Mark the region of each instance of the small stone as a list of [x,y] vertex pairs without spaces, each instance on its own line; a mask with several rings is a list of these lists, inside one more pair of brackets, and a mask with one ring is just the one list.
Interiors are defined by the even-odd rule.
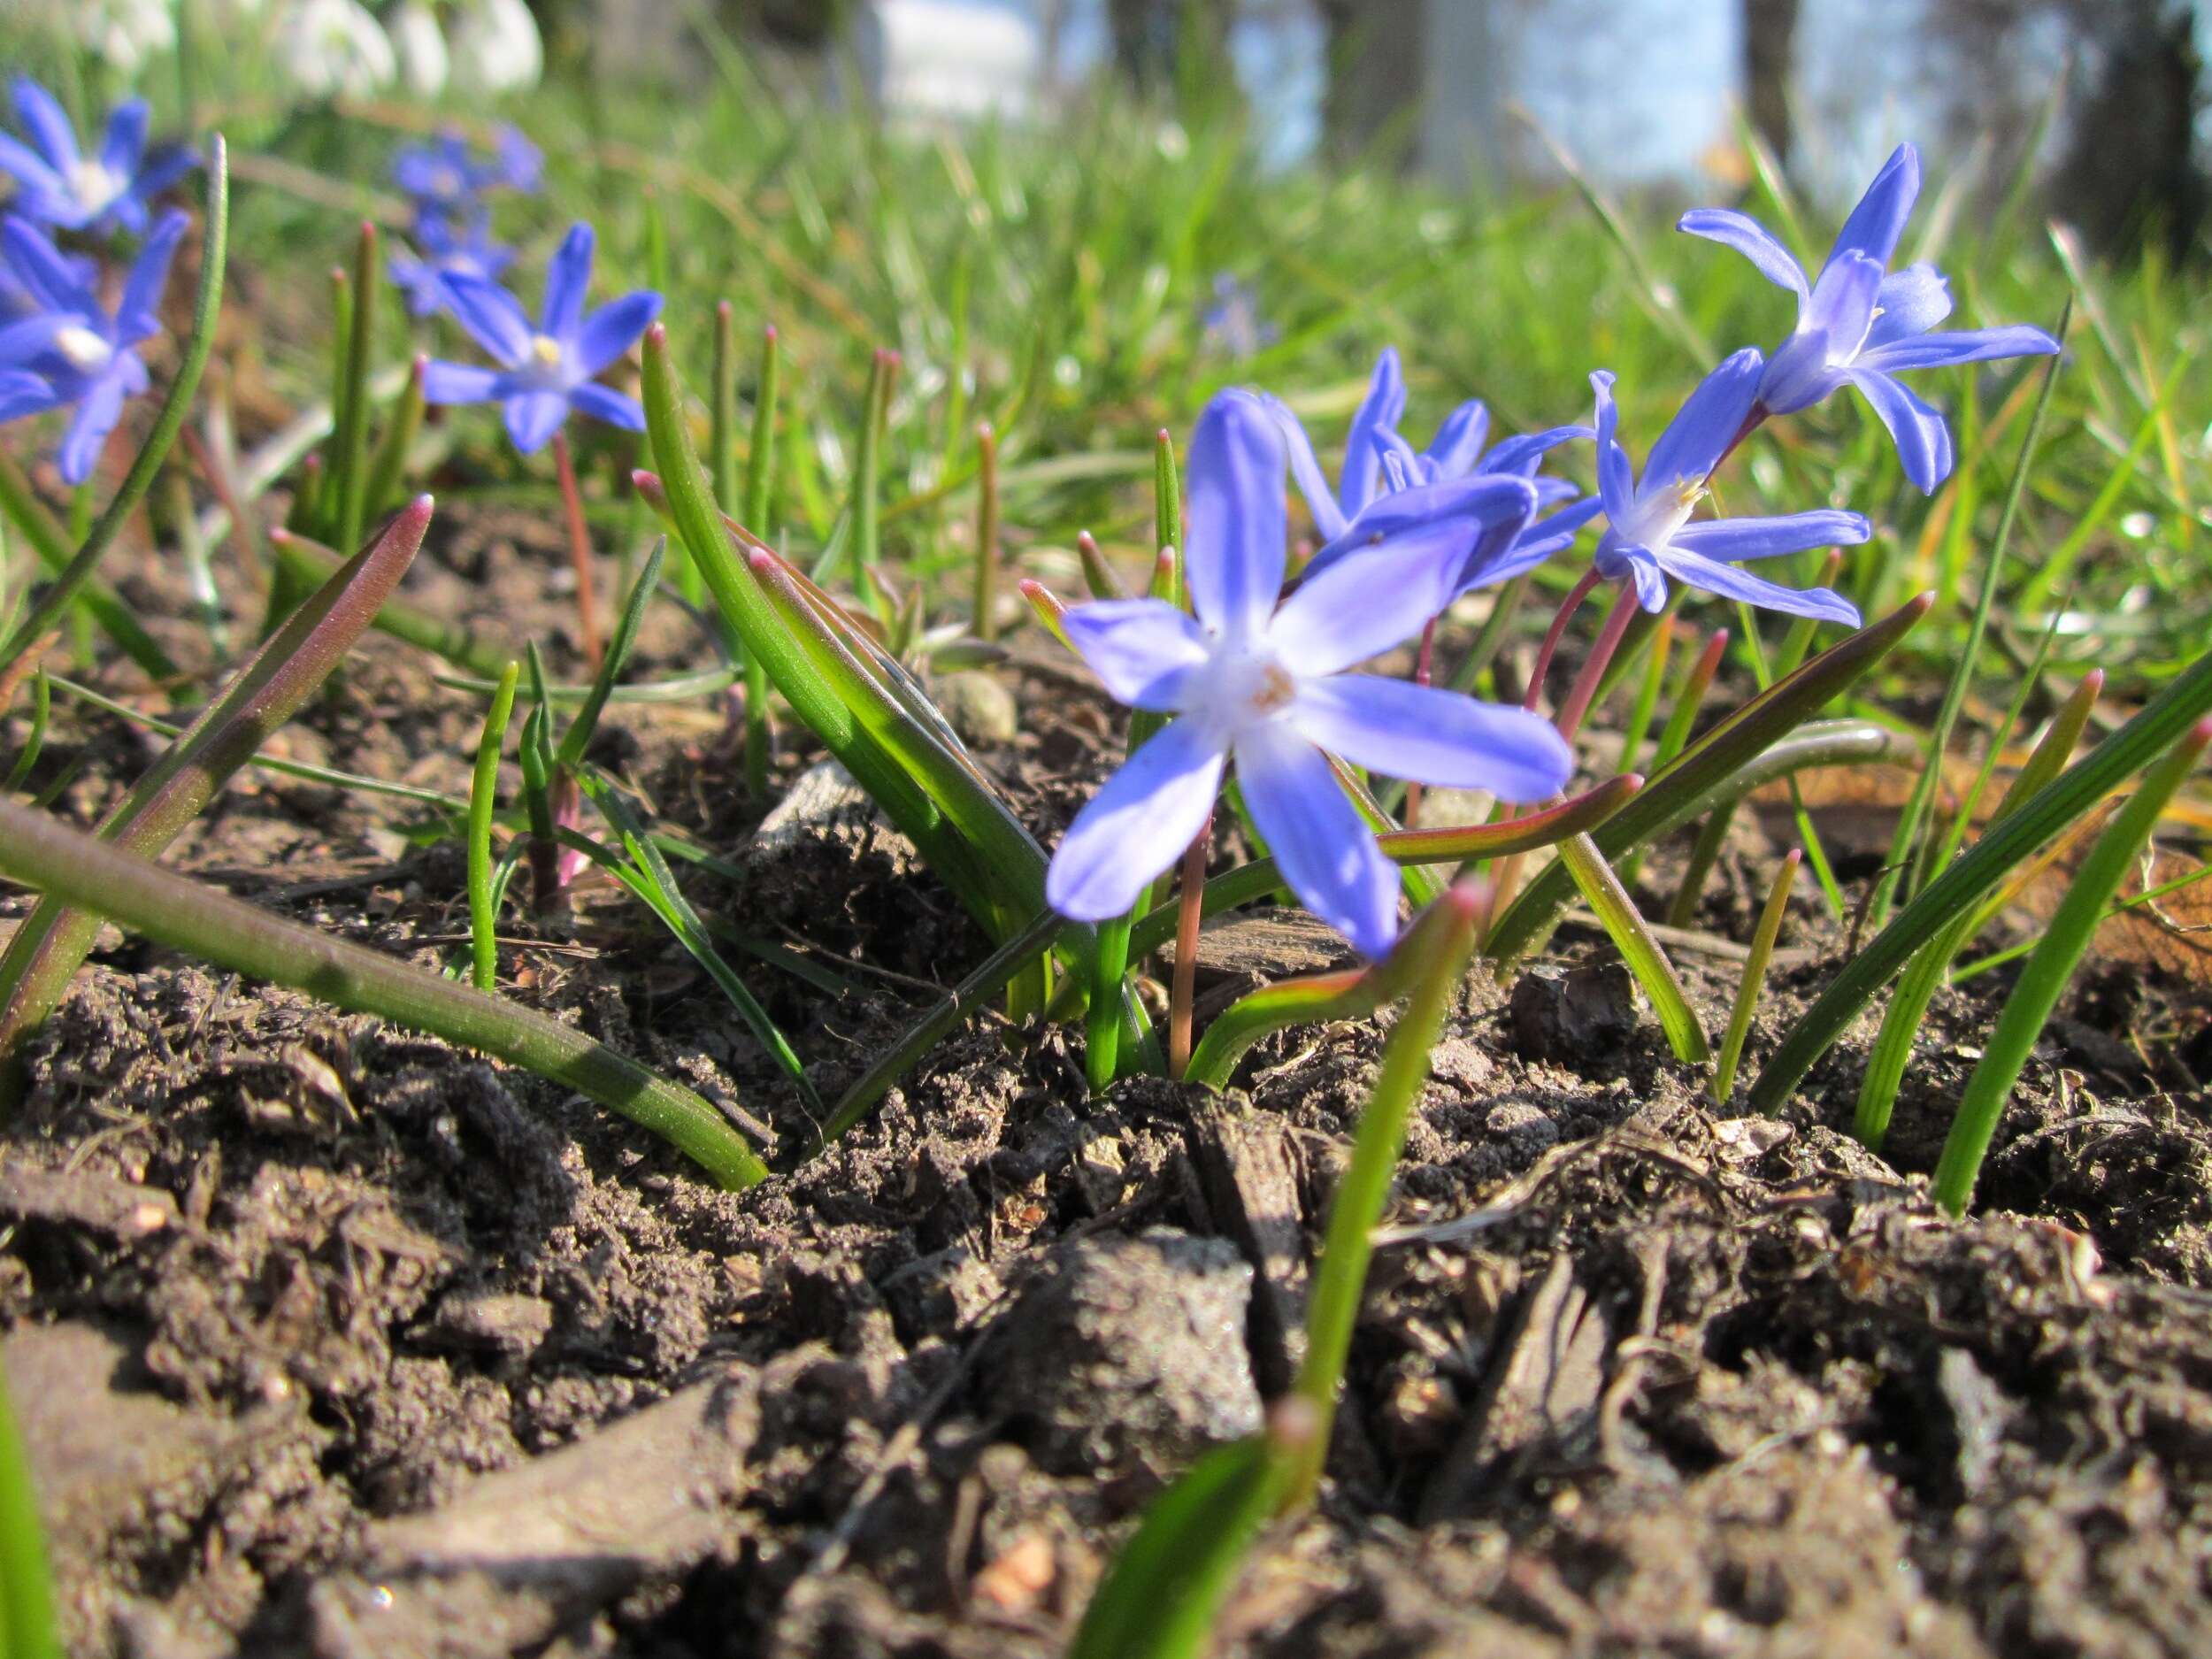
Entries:
[[1625,1061],[1632,1042],[1647,1017],[1647,1003],[1631,972],[1618,961],[1571,965],[1541,964],[1530,967],[1516,980],[1509,1002],[1509,1018],[1517,1048],[1527,1057],[1556,1063],[1584,1073],[1617,1069]]
[[1051,1472],[1147,1476],[1161,1485],[1208,1448],[1256,1432],[1263,1415],[1244,1339],[1253,1271],[1229,1242],[1156,1227],[1133,1238],[1102,1233],[1056,1248],[1046,1274],[1002,1324],[1007,1336],[988,1365],[992,1403],[1021,1430],[1039,1463]]
[[938,707],[964,741],[979,746],[1003,745],[1011,741],[1018,731],[1018,710],[1012,693],[996,677],[980,671],[967,671],[949,675],[935,682],[933,689]]

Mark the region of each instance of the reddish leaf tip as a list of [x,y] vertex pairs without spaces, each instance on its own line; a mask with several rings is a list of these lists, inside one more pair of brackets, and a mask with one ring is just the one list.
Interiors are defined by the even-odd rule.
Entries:
[[643,337],[646,344],[652,348],[664,348],[666,341],[666,327],[664,322],[657,320],[648,325]]
[[762,332],[764,340],[772,342],[780,338],[778,327],[775,324],[770,323],[764,326]]
[[718,318],[726,321],[733,316],[733,306],[731,301],[725,299],[716,302],[716,311]]
[[1801,864],[1803,858],[1803,849],[1800,848],[1793,848],[1785,855],[1784,864],[1793,870]]

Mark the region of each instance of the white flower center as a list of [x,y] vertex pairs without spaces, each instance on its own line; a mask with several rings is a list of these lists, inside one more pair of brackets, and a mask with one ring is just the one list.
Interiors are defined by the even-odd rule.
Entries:
[[1623,540],[1656,550],[1670,545],[1676,533],[1688,521],[1706,490],[1704,480],[1682,479],[1640,492],[1626,522],[1614,526]]
[[465,185],[459,172],[449,166],[437,168],[432,177],[432,195],[440,197],[457,197],[464,194]]
[[532,358],[538,367],[548,372],[557,370],[563,363],[564,355],[561,343],[544,333],[533,335],[530,347]]
[[1217,653],[1207,664],[1187,708],[1209,722],[1224,739],[1279,715],[1290,707],[1298,693],[1296,678],[1264,648],[1248,645]]
[[90,373],[105,366],[113,356],[113,349],[106,340],[88,327],[73,324],[59,329],[54,337],[55,346],[73,368],[82,373]]
[[127,181],[95,157],[79,161],[71,173],[69,180],[70,189],[80,206],[88,212],[96,212],[107,207],[121,195]]

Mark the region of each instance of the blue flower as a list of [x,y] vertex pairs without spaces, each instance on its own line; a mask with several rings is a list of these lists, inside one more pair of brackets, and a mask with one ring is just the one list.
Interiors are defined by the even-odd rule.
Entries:
[[442,133],[433,143],[405,147],[396,156],[392,171],[396,184],[414,201],[419,219],[425,214],[465,219],[474,217],[480,194],[500,187],[530,193],[537,188],[542,176],[543,154],[517,129],[510,126],[500,128],[492,157],[476,159],[466,137],[457,130]]
[[189,222],[188,214],[173,209],[156,222],[127,278],[115,311],[105,310],[81,264],[61,256],[43,232],[13,214],[0,223],[0,254],[36,309],[0,329],[0,370],[35,379],[48,388],[43,402],[27,405],[28,390],[18,380],[11,389],[0,389],[0,419],[11,419],[40,408],[76,407],[58,455],[61,477],[73,486],[88,479],[127,399],[146,390],[150,378],[134,347],[160,330],[157,311],[175,250]]
[[[1489,414],[1479,399],[1463,403],[1444,419],[1428,449],[1417,454],[1397,430],[1407,396],[1396,349],[1384,349],[1348,435],[1343,473],[1333,494],[1301,422],[1279,399],[1265,398],[1285,439],[1290,466],[1325,543],[1306,567],[1309,578],[1380,537],[1396,534],[1411,517],[1449,518],[1462,500],[1481,495],[1468,487],[1500,476],[1530,481],[1539,507],[1555,504],[1579,493],[1571,482],[1535,475],[1546,453],[1563,442],[1592,435],[1588,427],[1570,426],[1504,440],[1486,452]],[[1593,498],[1504,535],[1472,536],[1458,580],[1445,603],[1474,588],[1510,579],[1565,547],[1600,509]]]
[[1733,210],[1700,209],[1683,215],[1678,229],[1737,249],[1769,280],[1798,294],[1797,327],[1766,364],[1757,402],[1766,414],[1787,414],[1816,403],[1846,383],[1855,387],[1890,431],[1906,474],[1924,492],[1932,492],[1953,469],[1954,444],[1941,415],[1893,377],[1900,372],[2058,351],[2059,342],[2031,326],[1932,333],[1952,310],[1947,281],[1932,265],[1922,262],[1892,273],[1887,268],[1920,188],[1920,163],[1913,145],[1898,147],[1847,220],[1816,280],[1809,283],[1796,259],[1758,222]]
[[1644,610],[1656,613],[1667,603],[1667,578],[1761,608],[1857,626],[1862,619],[1855,607],[1829,589],[1791,589],[1733,568],[1732,562],[1865,541],[1871,533],[1868,519],[1855,512],[1822,509],[1786,516],[1691,521],[1691,516],[1707,492],[1712,472],[1747,427],[1765,367],[1761,353],[1748,347],[1728,357],[1694,390],[1652,449],[1640,484],[1617,434],[1617,413],[1611,390],[1615,376],[1601,370],[1590,376],[1595,396],[1600,498],[1609,525],[1594,557],[1599,574],[1609,580],[1632,580]]
[[643,430],[643,411],[635,400],[594,380],[627,350],[658,314],[662,296],[641,289],[584,313],[595,242],[588,224],[574,224],[548,266],[541,323],[534,329],[518,301],[493,280],[454,270],[442,276],[445,298],[456,319],[502,366],[497,370],[438,361],[426,365],[425,397],[430,403],[502,403],[508,433],[520,451],[534,452],[548,443],[572,410],[627,430]]
[[81,155],[72,124],[57,102],[35,81],[20,75],[13,82],[13,102],[20,123],[38,148],[0,134],[0,170],[16,179],[19,188],[11,211],[66,230],[97,230],[118,225],[134,233],[145,230],[149,201],[195,165],[196,157],[179,146],[163,146],[149,154],[146,141],[150,107],[142,100],[127,101],[111,111],[96,155]]
[[445,276],[456,273],[495,282],[515,258],[514,251],[489,240],[488,216],[480,213],[458,233],[446,218],[433,214],[419,215],[412,234],[419,252],[396,247],[388,261],[390,279],[403,290],[410,313],[420,319],[446,307]]
[[[1573,770],[1568,745],[1546,720],[1433,687],[1343,672],[1418,632],[1442,605],[1463,558],[1464,533],[1417,523],[1306,580],[1279,609],[1287,534],[1285,439],[1268,400],[1247,391],[1220,394],[1202,413],[1189,451],[1187,571],[1194,618],[1156,599],[1110,600],[1071,608],[1064,620],[1071,641],[1116,697],[1137,708],[1176,716],[1101,787],[1067,831],[1048,870],[1047,898],[1064,915],[1093,921],[1123,914],[1207,822],[1225,765],[1233,758],[1245,804],[1301,902],[1371,957],[1386,954],[1395,934],[1399,877],[1333,774],[1325,750],[1389,776],[1491,791],[1509,801],[1541,800],[1560,790]],[[1468,509],[1484,530],[1511,535],[1534,509],[1535,490],[1523,479],[1481,480],[1481,504]]]

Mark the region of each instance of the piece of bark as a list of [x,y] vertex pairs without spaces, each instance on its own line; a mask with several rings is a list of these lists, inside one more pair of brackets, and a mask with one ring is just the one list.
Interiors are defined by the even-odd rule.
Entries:
[[745,1461],[758,1431],[756,1379],[743,1370],[701,1383],[603,1428],[591,1437],[519,1466],[480,1477],[440,1509],[375,1523],[367,1532],[363,1560],[351,1575],[323,1580],[308,1592],[309,1630],[317,1659],[361,1659],[398,1654],[472,1659],[532,1651],[623,1596],[648,1578],[681,1572],[715,1551],[726,1527],[726,1509],[746,1486]]
[[1213,1225],[1235,1243],[1256,1273],[1247,1332],[1256,1379],[1263,1395],[1271,1398],[1288,1390],[1303,1356],[1308,1271],[1304,1250],[1298,1162],[1293,1140],[1279,1118],[1254,1111],[1240,1096],[1202,1100],[1191,1107],[1185,1137]]
[[131,1183],[91,1170],[51,1170],[10,1157],[0,1163],[0,1213],[24,1218],[79,1225],[126,1242],[165,1231],[179,1220],[179,1208],[169,1192]]
[[1423,1495],[1421,1518],[1424,1525],[1471,1512],[1484,1492],[1498,1492],[1510,1464],[1531,1452],[1594,1423],[1604,1386],[1604,1363],[1609,1340],[1602,1310],[1589,1299],[1576,1279],[1571,1258],[1563,1252],[1523,1300],[1511,1340],[1502,1350],[1455,1446],[1435,1472]]

